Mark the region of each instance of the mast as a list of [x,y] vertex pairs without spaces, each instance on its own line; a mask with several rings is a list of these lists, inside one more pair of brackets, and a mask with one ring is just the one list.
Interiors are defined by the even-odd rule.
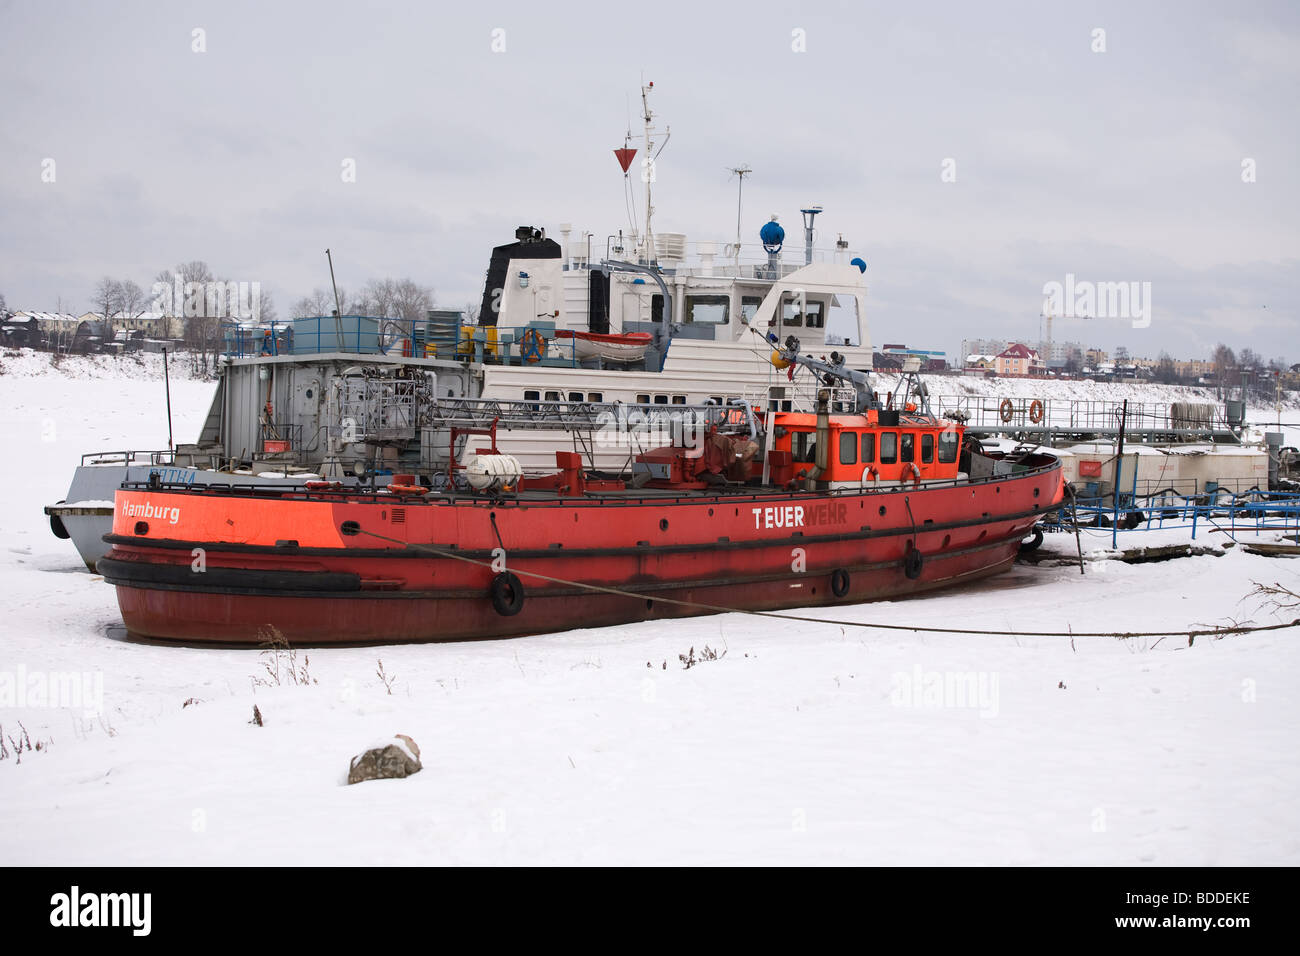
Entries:
[[643,116],[646,147],[645,166],[643,174],[645,189],[645,238],[644,242],[645,264],[651,265],[655,260],[651,219],[653,210],[651,192],[651,182],[655,174],[655,157],[653,146],[651,121],[653,114],[648,105],[648,91],[653,88],[653,80],[647,85],[643,85],[641,89],[643,104]]

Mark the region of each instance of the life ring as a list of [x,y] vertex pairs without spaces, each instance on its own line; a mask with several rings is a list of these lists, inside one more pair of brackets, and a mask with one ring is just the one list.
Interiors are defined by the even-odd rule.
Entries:
[[527,363],[534,364],[539,362],[545,357],[547,350],[547,342],[541,332],[536,329],[528,329],[523,334],[520,341],[521,356]]
[[429,490],[420,486],[400,484],[388,484],[387,489],[392,493],[398,495],[413,495],[422,496],[428,494]]
[[904,572],[907,578],[911,580],[916,580],[920,576],[923,566],[923,557],[920,551],[914,547],[910,547],[905,555],[903,562]]
[[850,580],[848,572],[841,568],[833,571],[830,578],[830,587],[832,592],[835,597],[840,598],[844,597],[848,592],[850,584]]
[[909,469],[911,471],[914,487],[919,487],[921,483],[921,473],[917,465],[913,462],[908,462],[904,464],[902,471],[902,480],[906,480]]
[[492,580],[489,591],[494,610],[502,616],[514,616],[522,609],[525,597],[523,586],[518,577],[509,571],[498,573]]
[[868,477],[873,482],[879,482],[879,471],[872,465],[868,465],[863,471],[860,480],[860,488],[865,488]]
[[1014,406],[1011,399],[1005,398],[1000,404],[999,409],[1001,420],[1005,423],[1009,423],[1012,419],[1014,412]]
[[1029,418],[1032,423],[1037,424],[1043,420],[1044,414],[1044,407],[1042,401],[1038,400],[1034,400],[1031,404],[1029,410]]

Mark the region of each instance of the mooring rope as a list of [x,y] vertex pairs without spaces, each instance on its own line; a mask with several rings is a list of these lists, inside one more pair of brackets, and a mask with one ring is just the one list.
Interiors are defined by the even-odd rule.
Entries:
[[[1219,636],[1286,629],[1300,625],[1300,618],[1287,622],[1268,625],[1237,625],[1177,631],[1149,632],[1142,631],[1120,632],[1070,632],[982,630],[882,623],[833,619],[730,607],[667,597],[652,597],[654,601],[719,613],[733,613],[781,620],[885,630],[984,636],[1087,638],[1100,637],[1124,639],[1139,637],[1182,637]],[[607,586],[568,580],[530,571],[512,568],[509,572],[556,584],[645,601],[648,595]],[[492,570],[492,563],[428,545],[413,543],[358,528],[356,533]]]

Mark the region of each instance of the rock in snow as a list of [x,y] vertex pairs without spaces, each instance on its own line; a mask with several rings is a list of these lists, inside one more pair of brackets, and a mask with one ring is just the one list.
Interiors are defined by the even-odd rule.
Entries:
[[419,746],[407,735],[400,734],[395,736],[392,742],[368,750],[351,760],[348,777],[348,785],[376,779],[404,778],[422,769]]

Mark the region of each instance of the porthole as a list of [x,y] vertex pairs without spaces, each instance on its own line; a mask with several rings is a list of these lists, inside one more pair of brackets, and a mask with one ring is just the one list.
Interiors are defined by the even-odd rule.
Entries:
[[661,531],[667,531],[669,526],[668,519],[664,518],[660,520],[659,525]]
[[883,505],[881,505],[878,510],[879,515],[883,517],[886,515],[886,507]]

